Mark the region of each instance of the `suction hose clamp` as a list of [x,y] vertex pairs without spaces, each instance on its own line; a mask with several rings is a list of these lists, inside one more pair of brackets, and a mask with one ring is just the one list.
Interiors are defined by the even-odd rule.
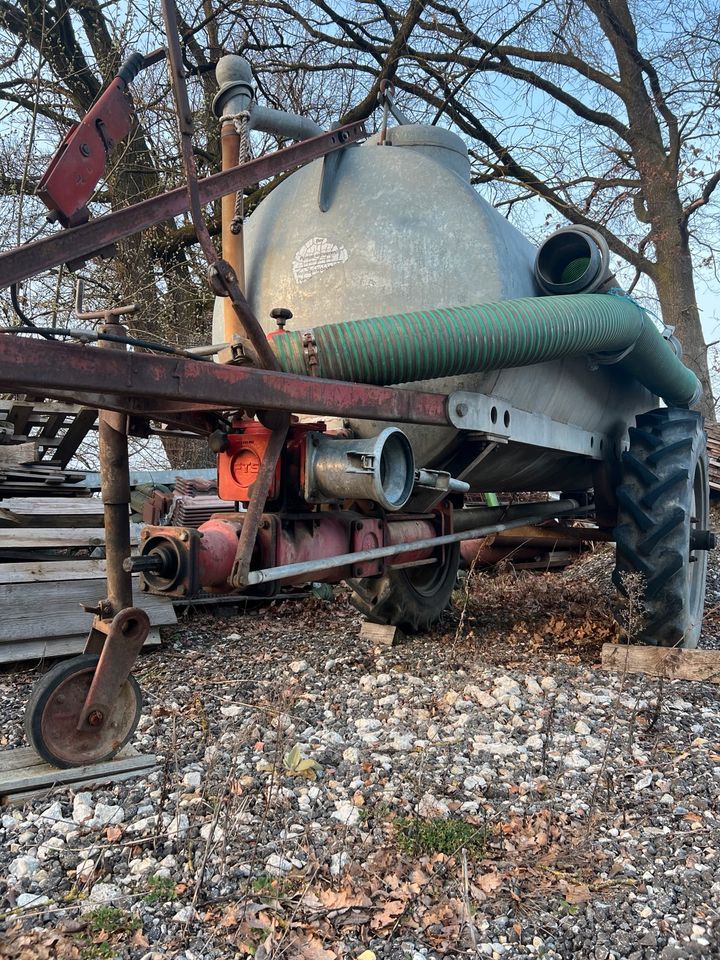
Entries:
[[310,376],[318,376],[318,352],[313,329],[308,329],[302,333],[302,341],[304,358],[307,371]]

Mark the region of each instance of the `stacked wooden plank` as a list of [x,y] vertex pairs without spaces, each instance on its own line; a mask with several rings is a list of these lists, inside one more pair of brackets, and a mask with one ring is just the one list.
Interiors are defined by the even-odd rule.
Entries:
[[[0,602],[3,612],[0,628],[0,664],[74,654],[82,651],[92,618],[80,604],[91,606],[106,595],[105,560],[90,556],[103,550],[106,534],[102,526],[102,503],[99,498],[88,497],[75,499],[10,499],[0,502]],[[176,617],[172,603],[163,598],[137,593],[133,601],[148,612],[152,627],[146,646],[156,646],[160,643],[159,626],[175,623]],[[134,546],[138,544],[139,526],[132,524],[131,539]]]
[[707,438],[709,465],[709,483],[711,491],[720,492],[720,425],[713,423],[706,422],[705,427],[707,434]]

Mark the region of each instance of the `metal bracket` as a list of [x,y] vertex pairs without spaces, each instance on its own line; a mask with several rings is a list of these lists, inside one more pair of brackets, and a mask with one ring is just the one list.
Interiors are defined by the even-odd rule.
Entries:
[[487,395],[459,391],[448,396],[447,414],[452,425],[461,430],[482,433],[490,440],[503,443],[514,442],[584,456],[597,460],[613,457],[615,444],[606,434],[588,431],[578,426],[551,419],[546,416],[518,409],[505,400]]
[[77,726],[78,731],[93,729],[101,726],[110,714],[112,706],[116,701],[120,690],[127,679],[148,635],[150,623],[147,613],[139,608],[129,607],[119,612],[111,622],[100,623],[96,620],[94,627],[107,635]]

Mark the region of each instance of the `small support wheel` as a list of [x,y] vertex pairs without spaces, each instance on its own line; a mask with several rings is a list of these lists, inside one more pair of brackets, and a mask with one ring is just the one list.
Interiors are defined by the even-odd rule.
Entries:
[[383,576],[348,581],[353,591],[351,603],[372,622],[397,626],[407,633],[417,633],[427,630],[441,619],[443,613],[449,604],[456,582],[459,565],[460,549],[458,542],[445,547],[435,565],[411,567],[398,570],[389,569]]
[[98,655],[82,655],[55,665],[35,683],[26,707],[24,725],[28,742],[42,758],[55,767],[68,768],[110,760],[128,741],[134,732],[140,719],[142,704],[142,694],[135,678],[131,674],[120,689],[120,693],[107,716],[98,716],[96,725],[90,730],[77,731],[77,726],[99,659]]
[[617,491],[618,523],[616,530],[617,557],[613,580],[622,594],[629,595],[629,575],[639,575],[639,589],[644,611],[639,626],[623,623],[634,642],[669,647],[696,648],[702,627],[708,550],[714,547],[714,536],[709,529],[709,500],[708,463],[703,418],[699,413],[684,409],[670,408],[654,410],[636,417],[637,426],[630,429],[630,448],[622,456],[622,482]]

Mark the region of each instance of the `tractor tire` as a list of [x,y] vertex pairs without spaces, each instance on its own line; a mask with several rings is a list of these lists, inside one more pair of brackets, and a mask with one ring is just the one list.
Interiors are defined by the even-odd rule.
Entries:
[[427,630],[440,620],[450,601],[457,577],[460,556],[459,543],[446,546],[441,564],[415,567],[398,570],[391,569],[382,576],[348,581],[353,592],[350,602],[372,622],[397,626],[407,633],[419,633]]
[[[618,618],[628,634],[630,641],[667,647],[696,648],[701,631],[707,566],[707,550],[712,544],[712,535],[707,533],[709,517],[708,461],[702,415],[694,411],[673,408],[655,410],[636,417],[637,426],[629,429],[630,447],[622,456],[622,481],[617,491],[618,523],[616,530],[616,565],[613,575],[613,583],[626,598],[635,589],[644,608],[636,623]],[[629,585],[627,574],[640,574],[636,588]]]

